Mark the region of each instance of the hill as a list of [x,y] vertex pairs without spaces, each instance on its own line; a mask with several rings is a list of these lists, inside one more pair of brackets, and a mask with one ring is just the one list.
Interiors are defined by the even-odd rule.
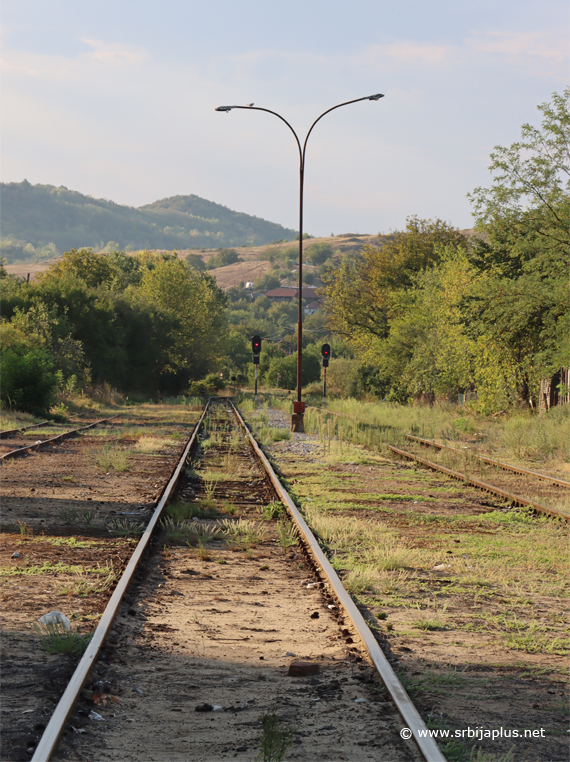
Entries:
[[65,188],[48,185],[33,185],[25,180],[20,183],[2,183],[1,227],[2,235],[0,252],[9,263],[51,259],[72,248],[89,247],[99,251],[117,249],[133,251],[143,249],[164,249],[173,250],[267,244],[276,240],[293,240],[296,231],[257,217],[233,211],[226,207],[193,195],[166,198],[137,208],[117,204],[111,201],[93,198]]
[[[237,286],[242,282],[256,281],[271,269],[271,265],[267,258],[270,252],[279,253],[294,246],[298,247],[298,242],[288,242],[259,246],[247,246],[236,249],[239,256],[240,262],[211,270],[210,274],[214,276],[218,285],[225,290],[230,287]],[[360,234],[342,234],[337,236],[322,238],[307,239],[304,243],[304,249],[315,243],[329,243],[338,255],[346,255],[357,252],[366,244],[377,244],[380,237]],[[29,275],[32,282],[38,273],[45,271],[57,258],[53,257],[42,261],[33,262],[27,261],[12,261],[6,268],[7,272],[21,278],[25,278]],[[220,249],[203,249],[199,252],[206,264]],[[183,260],[189,253],[197,253],[193,249],[177,249],[178,256]],[[291,273],[290,281],[294,286],[297,277]],[[169,249],[157,249],[162,252]],[[307,266],[309,270],[315,269]]]

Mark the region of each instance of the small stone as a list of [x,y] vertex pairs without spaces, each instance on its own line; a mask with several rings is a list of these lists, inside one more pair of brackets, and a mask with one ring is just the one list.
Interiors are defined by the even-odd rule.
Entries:
[[288,676],[302,677],[307,676],[315,675],[319,673],[319,664],[306,661],[296,660],[291,662],[288,669]]
[[367,703],[367,700],[363,698],[356,698],[354,701],[354,703],[360,703],[358,704]]
[[213,705],[207,704],[209,703],[206,703],[198,705],[195,707],[195,711],[200,712],[208,712],[213,711]]
[[12,558],[19,558],[20,556],[21,555],[17,552],[14,552],[11,557]]
[[287,653],[286,651],[285,657],[294,657],[297,655],[293,652],[288,651]]
[[319,617],[319,612],[314,611],[310,616],[311,619],[318,619]]
[[131,607],[131,608],[128,609],[127,614],[131,616],[137,616],[137,612],[136,609]]

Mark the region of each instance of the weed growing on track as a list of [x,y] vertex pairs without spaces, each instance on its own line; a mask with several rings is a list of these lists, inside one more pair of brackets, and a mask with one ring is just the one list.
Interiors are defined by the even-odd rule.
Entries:
[[411,623],[413,627],[419,630],[430,631],[445,629],[445,620],[444,616],[448,606],[447,600],[441,607],[437,605],[436,599],[432,600],[428,599],[427,604],[422,607],[421,603],[417,603],[412,607],[412,612],[415,616],[415,611],[422,612]]
[[109,566],[86,568],[81,565],[67,565],[61,562],[53,564],[49,562],[44,562],[41,566],[37,565],[33,566],[0,566],[0,576],[13,576],[28,575],[32,576],[40,574],[52,573],[77,575],[82,573],[103,574],[109,574],[113,572],[113,568]]
[[258,740],[260,748],[260,754],[255,758],[260,762],[282,762],[287,752],[292,745],[295,733],[295,728],[285,726],[275,713],[269,713],[261,716],[260,721],[263,728]]
[[474,746],[471,751],[469,762],[514,762],[514,745],[506,754],[498,756],[493,753],[483,751],[481,747]]
[[39,541],[46,542],[55,546],[66,546],[72,548],[83,548],[95,546],[100,544],[99,542],[91,540],[78,540],[74,537],[43,537],[39,538],[35,538]]
[[267,536],[267,528],[251,520],[242,519],[236,520],[225,519],[220,522],[221,531],[226,535],[226,537],[234,542],[246,545],[259,543],[265,540]]
[[277,542],[281,547],[285,548],[296,545],[299,543],[297,528],[286,520],[280,520],[276,525],[276,530],[278,537]]
[[216,527],[206,527],[192,521],[180,521],[170,517],[166,517],[161,523],[164,534],[165,540],[171,544],[186,545],[190,547],[195,547],[210,541],[221,531]]
[[270,520],[277,518],[283,515],[285,510],[283,505],[279,502],[274,501],[264,506],[260,507],[259,511],[262,513],[265,519]]
[[98,467],[106,473],[112,469],[118,472],[125,472],[130,470],[128,455],[127,450],[108,444],[104,445],[100,454],[96,456],[95,461]]
[[135,522],[128,519],[112,519],[107,525],[107,529],[109,533],[115,536],[137,536],[142,535],[145,529],[146,525],[144,522]]
[[117,573],[111,572],[103,579],[90,581],[85,573],[78,574],[72,582],[68,585],[62,585],[57,592],[58,595],[77,596],[75,597],[85,598],[105,592],[106,592],[117,579]]
[[32,629],[40,639],[42,647],[48,654],[60,654],[67,653],[75,655],[80,655],[84,653],[92,637],[92,633],[82,634],[78,632],[77,626],[67,631],[63,623],[58,621],[50,624],[32,623]]
[[167,505],[165,510],[167,516],[171,517],[176,521],[186,521],[195,518],[212,518],[214,512],[215,501],[203,500],[193,503],[177,502]]

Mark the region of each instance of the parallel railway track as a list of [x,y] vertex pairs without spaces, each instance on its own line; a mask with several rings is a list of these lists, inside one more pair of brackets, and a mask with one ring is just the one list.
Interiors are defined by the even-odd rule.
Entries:
[[[20,456],[30,452],[37,451],[46,446],[59,444],[69,438],[74,437],[97,426],[112,420],[119,416],[115,415],[104,419],[99,420],[85,426],[70,430],[54,436],[47,439],[24,445],[1,455],[0,460],[6,460]],[[38,426],[30,426],[22,429],[3,432],[5,439],[10,434],[18,433],[30,428],[34,430]],[[46,422],[38,425],[42,426],[51,422]]]
[[[400,447],[396,447],[386,444],[387,448],[396,455],[410,460],[451,477],[460,480],[486,492],[497,495],[514,504],[530,508],[534,511],[570,522],[570,512],[543,504],[540,499],[535,499],[519,494],[518,490],[507,489],[493,484],[487,481],[445,466],[439,463],[421,457]],[[405,435],[408,440],[425,447],[431,446],[442,452],[449,452],[462,457],[468,456],[476,462],[523,476],[536,479],[551,485],[563,488],[570,488],[570,483],[550,476],[485,457],[435,442],[410,435]],[[369,426],[374,425],[346,415],[318,408],[312,408],[324,414],[347,419]]]
[[[238,427],[237,437],[247,437],[252,455],[263,475],[262,481],[250,476],[251,493],[249,499],[251,506],[266,500],[269,487],[286,508],[289,519],[295,526],[306,558],[305,565],[312,567],[314,579],[319,580],[309,586],[319,589],[324,597],[320,607],[332,612],[340,625],[348,625],[368,656],[404,722],[411,730],[412,736],[423,759],[435,762],[444,762],[444,758],[433,738],[424,737],[426,726],[383,653],[361,614],[348,594],[292,500],[280,482],[272,467],[236,409],[232,406],[231,413]],[[166,508],[177,492],[187,493],[197,489],[195,477],[185,472],[191,459],[199,447],[199,432],[206,417],[211,411],[213,403],[209,402],[185,447],[181,457],[135,550],[109,601],[92,638],[33,753],[32,762],[48,762],[56,752],[59,739],[76,707],[83,687],[95,667],[126,593],[141,568],[143,559]],[[213,479],[214,488],[209,495],[219,499],[231,497],[235,492],[232,481],[216,483]],[[226,442],[231,435],[231,423],[222,426],[221,440]],[[197,520],[206,533],[213,522]],[[210,757],[195,756],[189,748],[188,759],[214,759]],[[409,746],[402,759],[415,758]],[[256,489],[261,489],[261,497],[257,497]],[[161,733],[158,725],[153,732]],[[236,638],[250,640],[252,636]],[[353,638],[344,637],[349,644]],[[223,457],[231,458],[231,451]],[[342,661],[339,667],[350,662]],[[114,627],[121,627],[118,621]]]

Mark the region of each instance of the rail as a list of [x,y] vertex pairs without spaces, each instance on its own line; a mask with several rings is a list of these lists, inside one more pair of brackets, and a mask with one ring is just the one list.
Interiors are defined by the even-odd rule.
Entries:
[[[502,468],[502,469],[529,476],[532,476],[542,480],[547,481],[556,485],[570,488],[570,482],[552,477],[538,472],[509,464],[476,454],[474,455],[477,459],[487,464]],[[468,451],[458,449],[438,442],[417,437],[410,435],[406,435],[407,439],[417,442],[425,446],[431,446],[440,449],[446,449],[459,454],[464,454]]]
[[86,426],[57,435],[51,438],[34,443],[8,452],[0,456],[0,460],[4,460],[16,457],[23,454],[40,448],[49,444],[54,444],[63,441],[68,438],[76,435],[83,431],[85,431],[103,423],[105,423],[118,417],[117,415],[104,419],[100,420]]
[[570,521],[570,514],[560,510],[544,506],[537,502],[487,483],[462,473],[455,471],[391,445],[387,445],[388,449],[397,454],[422,464],[430,468],[444,473],[452,477],[500,496],[504,497],[514,503],[532,508],[535,511]]
[[271,464],[249,430],[235,405],[230,401],[237,419],[245,431],[253,449],[263,465],[267,474],[277,493],[289,512],[310,551],[322,570],[337,598],[355,627],[374,665],[407,726],[412,732],[412,736],[426,762],[446,762],[434,739],[430,738],[425,724],[392,668],[359,610],[346,590],[290,496],[281,484]]
[[208,401],[175,469],[143,534],[103,613],[102,617],[84,654],[76,668],[36,748],[31,762],[48,762],[56,748],[60,736],[77,700],[90,671],[96,661],[106,636],[113,622],[123,597],[148,544],[164,507],[177,485],[183,467],[196,439],[200,427],[210,404]]
[[31,429],[33,429],[45,426],[54,422],[50,421],[44,421],[39,423],[26,426],[19,428],[4,431],[0,431],[0,440],[3,439],[8,438],[13,435]]

